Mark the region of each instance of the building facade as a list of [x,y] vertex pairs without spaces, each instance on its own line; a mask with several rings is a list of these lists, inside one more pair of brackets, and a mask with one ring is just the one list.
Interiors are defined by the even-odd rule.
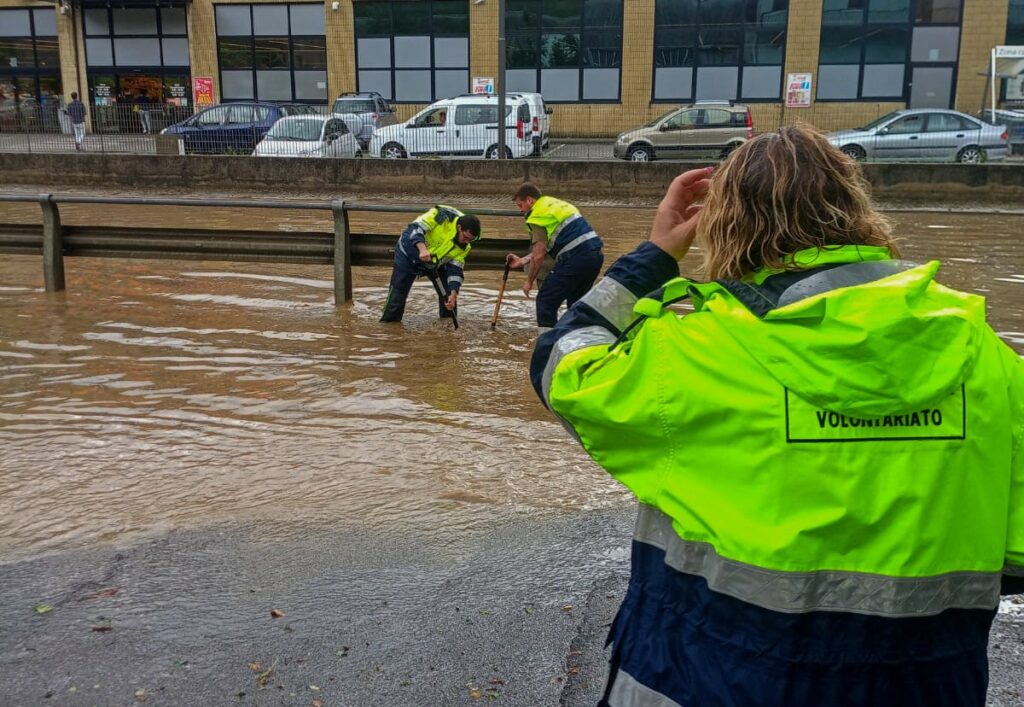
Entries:
[[[607,136],[652,120],[675,105],[695,100],[727,99],[749,104],[758,130],[800,120],[828,129],[851,127],[902,107],[950,107],[977,114],[988,95],[989,54],[995,45],[1024,43],[1024,0],[505,0],[507,86],[509,91],[539,91],[553,108],[552,127],[556,135]],[[250,99],[327,105],[343,91],[377,91],[394,103],[403,118],[434,100],[471,91],[475,79],[493,78],[498,71],[498,0],[327,0],[323,2],[265,2],[258,0],[0,0],[0,121],[14,112],[39,114],[41,122],[52,122],[59,100],[77,90],[90,109],[127,103],[149,103],[189,113],[209,103]],[[999,96],[1010,103],[1020,99],[1018,89],[1000,79]]]

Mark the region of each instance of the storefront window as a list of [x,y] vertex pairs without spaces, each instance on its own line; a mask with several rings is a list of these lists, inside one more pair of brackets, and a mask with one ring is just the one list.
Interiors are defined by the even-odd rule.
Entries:
[[359,91],[373,91],[394,102],[424,103],[465,93],[469,85],[469,13],[467,1],[427,0],[418,2],[399,1],[391,2],[374,1],[354,3],[358,86]]
[[817,99],[822,100],[914,100],[909,94],[915,65],[927,64],[931,68],[955,68],[959,48],[961,0],[917,0],[912,7],[910,0],[825,0],[822,19],[817,87]]
[[241,5],[215,5],[218,38],[217,42],[222,100],[261,100],[323,103],[327,101],[327,65],[324,8],[323,4]]
[[506,48],[507,84],[510,91],[541,92],[547,102],[617,102],[620,97],[620,79],[622,60],[623,0],[508,0],[506,7],[507,44]]
[[55,9],[50,8],[18,8],[14,9],[0,9],[0,124],[30,130],[45,130],[56,129],[56,119],[61,91],[59,55],[57,49]]
[[[185,9],[181,7],[164,7],[134,8],[113,7],[109,8],[85,8],[83,21],[91,103],[102,108],[119,103],[143,105],[164,103],[168,98],[166,84],[169,77],[188,76],[190,71]],[[189,105],[187,95],[180,97],[181,105]]]
[[782,74],[788,17],[788,0],[656,0],[653,97],[655,101],[714,100],[777,101],[781,95]]

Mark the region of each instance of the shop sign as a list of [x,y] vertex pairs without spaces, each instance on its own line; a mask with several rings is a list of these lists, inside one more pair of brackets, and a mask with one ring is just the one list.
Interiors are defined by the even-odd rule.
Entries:
[[786,85],[786,108],[806,108],[811,106],[811,97],[812,77],[812,73],[789,73]]
[[213,77],[193,77],[194,102],[195,106],[200,109],[214,105],[214,100]]

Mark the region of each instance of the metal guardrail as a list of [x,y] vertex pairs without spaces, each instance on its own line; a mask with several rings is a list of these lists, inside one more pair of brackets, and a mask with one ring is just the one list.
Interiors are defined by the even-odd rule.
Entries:
[[[406,213],[419,214],[431,207],[422,205],[395,205],[361,204],[343,201],[259,201],[247,199],[193,199],[150,197],[105,197],[101,196],[0,194],[0,202],[40,203],[43,224],[0,224],[0,254],[43,255],[45,291],[52,292],[65,290],[63,257],[89,257],[208,260],[255,262],[334,264],[335,304],[352,300],[351,270],[352,266],[385,266],[391,264],[397,235],[352,233],[348,215],[354,212]],[[290,209],[332,211],[334,234],[319,231],[297,232],[250,230],[85,226],[62,225],[58,204],[120,204],[144,206],[169,206]],[[526,252],[531,242],[527,238],[484,238],[472,246],[471,266],[478,269],[502,270],[508,251]],[[512,209],[472,209],[475,215],[518,217],[519,213]]]

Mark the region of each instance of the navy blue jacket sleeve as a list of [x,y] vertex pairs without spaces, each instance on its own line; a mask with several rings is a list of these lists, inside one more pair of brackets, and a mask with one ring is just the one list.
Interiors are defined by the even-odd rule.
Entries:
[[644,242],[638,248],[622,257],[609,269],[604,277],[559,320],[556,326],[539,337],[532,357],[530,369],[531,381],[539,397],[547,406],[546,385],[557,362],[567,353],[586,346],[612,343],[634,319],[632,310],[637,300],[679,275],[678,264],[674,258],[650,242]]

